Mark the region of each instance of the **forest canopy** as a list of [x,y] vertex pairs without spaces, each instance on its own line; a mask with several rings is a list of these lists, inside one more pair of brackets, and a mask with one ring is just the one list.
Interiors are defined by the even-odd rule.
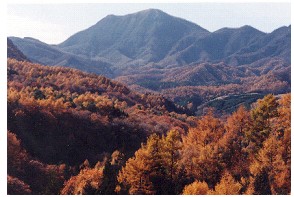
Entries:
[[291,94],[275,95],[269,94],[255,103],[248,109],[241,105],[234,113],[221,116],[215,114],[213,109],[209,109],[201,116],[190,116],[185,114],[185,109],[177,106],[162,96],[153,94],[141,94],[130,90],[125,86],[101,76],[86,73],[73,69],[58,67],[51,67],[9,59],[7,73],[8,81],[7,94],[8,116],[8,173],[7,177],[8,194],[191,194],[290,194],[291,184],[291,121]]

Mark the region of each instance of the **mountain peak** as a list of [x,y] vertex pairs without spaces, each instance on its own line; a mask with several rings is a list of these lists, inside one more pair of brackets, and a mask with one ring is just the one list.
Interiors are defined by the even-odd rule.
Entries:
[[156,15],[168,15],[168,14],[158,9],[155,9],[152,8],[148,9],[140,11],[125,15],[118,15],[110,14],[103,18],[106,19],[107,17],[107,19],[119,17],[126,17],[126,16],[130,17],[136,15],[136,16],[143,15],[141,16],[145,15],[143,16],[151,15],[155,16]]
[[159,14],[157,13],[166,14],[166,13],[161,10],[152,8],[148,8],[150,9],[143,10],[136,13],[152,13],[155,14],[153,13]]
[[123,16],[121,17],[132,18],[134,17],[138,19],[157,20],[170,20],[172,18],[177,18],[175,17],[170,15],[162,11],[162,10],[150,8],[151,9],[148,9],[140,11]]
[[252,27],[253,26],[248,25],[244,25],[239,28],[241,29],[256,29]]
[[261,31],[249,25],[244,25],[244,26],[232,28],[226,27],[220,29],[214,32],[234,32],[238,31],[247,32],[261,32]]
[[136,13],[140,13],[148,15],[161,16],[169,16],[174,17],[170,15],[163,11],[158,9],[151,8],[149,9],[143,10],[139,12]]
[[245,26],[242,26],[238,29],[245,31],[252,31],[265,33],[249,25],[243,25]]
[[[104,54],[112,54],[106,57],[112,62],[123,64],[134,60],[135,64],[145,65],[146,62],[157,62],[163,59],[177,42],[187,36],[193,33],[195,38],[205,35],[210,32],[195,24],[180,18],[172,16],[158,9],[149,9],[130,14],[121,16],[109,15],[98,22],[93,26],[72,36],[64,42],[59,45],[61,49],[71,53],[77,54],[84,57],[96,59],[101,57],[105,58]],[[140,59],[139,64],[137,59]]]

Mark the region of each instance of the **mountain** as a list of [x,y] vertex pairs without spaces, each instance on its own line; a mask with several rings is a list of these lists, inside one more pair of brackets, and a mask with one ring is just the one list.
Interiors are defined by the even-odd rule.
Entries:
[[279,58],[283,60],[288,63],[291,63],[291,26],[285,27],[285,26],[279,28],[268,34],[266,34],[255,41],[249,44],[241,50],[230,56],[226,58],[226,62],[231,62],[231,64],[237,65],[244,64],[248,64],[264,59],[275,58]]
[[35,62],[51,65],[57,64],[77,68],[82,70],[106,75],[110,77],[121,76],[126,69],[136,67],[136,68],[151,64],[159,65],[164,67],[171,66],[179,66],[198,63],[209,62],[217,63],[222,61],[230,65],[236,66],[250,64],[257,61],[268,58],[280,58],[290,64],[290,39],[291,31],[290,27],[282,27],[270,33],[264,33],[250,26],[245,26],[238,28],[223,28],[214,32],[210,32],[199,26],[183,19],[171,16],[157,9],[149,9],[135,13],[122,16],[109,15],[87,29],[77,33],[58,45],[48,45],[37,40],[28,38],[11,38],[15,45],[26,55]]
[[96,59],[97,58],[105,57],[113,63],[121,65],[128,63],[143,65],[149,62],[158,62],[163,59],[177,42],[187,36],[192,35],[197,38],[207,35],[209,32],[197,25],[182,19],[171,16],[159,10],[154,9],[150,9],[135,13],[123,16],[118,16],[110,15],[104,18],[93,26],[72,36],[58,46],[62,50],[83,56],[84,57]]
[[107,16],[92,27],[73,36],[59,45],[49,45],[33,38],[8,38],[7,44],[7,194],[63,195],[78,194],[92,195],[137,194],[173,195],[222,194],[291,194],[291,153],[291,60],[290,27],[282,27],[270,33],[263,33],[249,26],[237,28],[224,28],[211,33],[192,23],[166,14],[159,10],[151,9],[124,16]]
[[85,71],[104,75],[123,83],[140,92],[150,92],[163,94],[178,104],[185,105],[190,102],[194,102],[194,107],[218,96],[229,94],[262,93],[284,93],[290,91],[291,49],[291,26],[279,28],[270,33],[264,33],[248,25],[237,28],[223,28],[214,32],[210,32],[199,26],[186,20],[169,15],[159,10],[150,9],[122,16],[108,15],[91,27],[73,35],[59,45],[50,45],[31,38],[9,38],[31,61],[47,65],[61,65],[79,69]]
[[15,59],[19,61],[30,61],[13,43],[8,37],[7,39],[7,58],[11,58]]
[[92,60],[83,58],[76,55],[72,54],[62,51],[55,47],[42,42],[36,39],[28,37],[23,38],[23,39],[15,37],[10,37],[10,40],[28,57],[34,62],[46,65],[55,65],[64,66],[68,67],[75,68],[89,72],[106,75],[107,76],[112,76],[112,71],[110,70],[111,64],[104,61],[98,60]]
[[209,61],[214,62],[221,61],[225,58],[239,51],[239,50],[256,41],[260,38],[266,34],[252,27],[248,26],[244,26],[239,28],[223,28],[214,32],[213,32],[206,36],[198,40],[195,39],[194,43],[193,43],[188,47],[181,51],[175,52],[176,58],[187,64],[194,62],[202,62]]
[[290,39],[291,31],[290,27],[282,27],[270,33],[264,33],[250,26],[245,26],[238,28],[223,28],[211,33],[199,26],[183,19],[171,16],[159,10],[154,9],[150,9],[123,16],[108,15],[91,27],[73,35],[62,43],[58,45],[48,45],[37,40],[28,38],[21,39],[17,38],[11,38],[17,47],[32,60],[43,64],[54,65],[65,65],[84,70],[109,75],[113,71],[117,77],[122,71],[121,67],[139,66],[143,66],[150,63],[155,63],[161,65],[184,65],[193,63],[210,62],[218,62],[223,61],[230,65],[239,65],[250,64],[256,61],[266,58],[278,57],[290,63]]

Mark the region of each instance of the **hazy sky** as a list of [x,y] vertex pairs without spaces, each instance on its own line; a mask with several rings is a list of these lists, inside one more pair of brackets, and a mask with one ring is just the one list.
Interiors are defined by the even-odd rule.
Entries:
[[167,4],[38,4],[27,4],[23,5],[19,4],[7,5],[7,26],[8,36],[27,37],[33,37],[49,44],[57,44],[63,41],[76,32],[83,30],[93,25],[107,15],[111,14],[118,15],[123,15],[150,8],[157,8],[171,15],[186,19],[197,24],[210,31],[214,31],[223,27],[239,27],[245,25],[250,25],[264,32],[270,32],[279,27],[285,25],[290,25],[291,19],[291,8],[290,3],[192,3],[188,4],[172,3]]

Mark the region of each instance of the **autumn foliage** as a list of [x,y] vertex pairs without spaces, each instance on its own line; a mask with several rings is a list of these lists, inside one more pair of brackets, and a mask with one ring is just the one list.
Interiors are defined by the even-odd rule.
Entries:
[[85,168],[81,169],[81,170],[78,175],[74,176],[72,176],[69,180],[65,182],[65,185],[61,192],[62,195],[84,195],[95,194],[95,191],[98,191],[102,183],[103,173],[103,168],[99,162],[98,162],[94,168],[89,168],[89,166],[85,166]]
[[195,117],[184,114],[184,108],[180,108],[160,95],[135,93],[121,84],[100,76],[60,67],[49,67],[8,59],[8,87],[7,91],[8,125],[8,172],[7,181],[9,194],[188,194],[193,195],[216,194],[291,194],[291,125],[290,94],[275,96],[270,94],[259,100],[250,109],[240,106],[234,113],[218,117],[211,108],[203,116]]
[[[272,95],[268,95],[263,99],[258,101],[251,111],[247,110],[242,106],[230,116],[225,119],[220,119],[214,116],[211,110],[204,116],[198,119],[194,128],[190,128],[187,134],[182,134],[180,138],[174,138],[173,142],[179,145],[173,145],[169,148],[179,157],[174,158],[175,165],[174,172],[176,179],[169,178],[169,168],[164,161],[168,161],[168,157],[165,157],[169,151],[164,149],[167,140],[175,131],[171,130],[166,137],[153,135],[148,138],[147,143],[142,145],[140,149],[136,152],[134,157],[130,158],[120,172],[118,177],[119,185],[118,184],[119,191],[126,190],[131,194],[168,194],[171,188],[173,194],[217,194],[221,195],[228,194],[290,194],[290,149],[285,150],[285,144],[282,142],[289,142],[289,136],[285,135],[290,129],[289,119],[290,111],[290,95],[286,94],[279,100]],[[178,193],[179,190],[173,190],[175,185],[183,191]],[[161,180],[159,184],[151,180]],[[281,115],[285,118],[282,122]]]
[[209,188],[206,182],[202,182],[197,181],[193,182],[193,183],[186,186],[185,187],[183,191],[183,195],[204,195],[208,194],[209,190]]

